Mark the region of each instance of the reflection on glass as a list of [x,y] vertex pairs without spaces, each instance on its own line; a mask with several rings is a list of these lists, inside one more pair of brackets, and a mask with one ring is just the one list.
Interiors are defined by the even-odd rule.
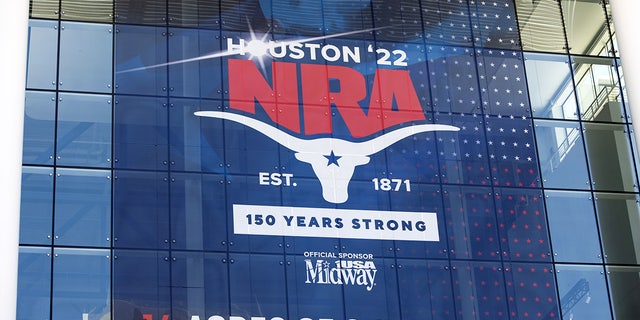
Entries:
[[[574,265],[562,265],[556,265],[556,274],[558,289],[560,296],[561,310],[563,319],[596,319],[601,320],[611,319],[611,314],[604,273],[602,266]],[[633,319],[631,318],[618,318],[621,319]]]
[[540,319],[557,319],[560,307],[557,302],[553,269],[551,264],[543,264],[505,263],[504,268],[507,295],[511,317],[508,319],[525,319],[535,314]]
[[[267,11],[271,11],[271,16],[266,16],[273,20],[273,32],[279,34],[294,34],[310,36],[319,36],[323,34],[323,15],[317,13],[322,11],[322,2],[314,0],[280,1],[272,0],[270,10],[263,10],[263,12]],[[264,6],[267,1],[264,0],[259,2]]]
[[111,223],[111,185],[110,172],[105,170],[57,169],[55,193],[55,228],[54,232],[55,244],[60,245],[106,246],[110,245]]
[[72,22],[61,22],[60,40],[59,77],[59,89],[66,90],[111,93],[112,68],[112,51],[113,47],[112,34],[113,25],[105,24],[95,24]]
[[471,20],[473,25],[474,43],[478,46],[494,48],[515,49],[520,49],[520,44],[514,4],[512,0],[496,0],[492,1],[470,1]]
[[57,165],[75,165],[106,168],[111,166],[111,135],[112,105],[110,96],[68,93],[60,93],[58,107],[57,150]]
[[22,172],[22,183],[20,215],[20,244],[51,244],[53,197],[53,168],[27,167],[23,167]]
[[166,13],[167,5],[166,1],[160,1],[120,0],[112,0],[115,4],[115,20],[117,23],[136,24],[155,25],[160,26],[166,24]]
[[615,65],[613,60],[604,58],[574,57],[572,59],[581,119],[588,121],[613,122],[625,122],[618,78]]
[[61,19],[66,20],[74,20],[96,22],[111,23],[113,20],[113,0],[61,0]]
[[59,0],[31,0],[30,7],[30,17],[33,18],[54,19],[58,19],[59,5]]
[[520,30],[520,35],[523,41],[522,46],[525,50],[561,53],[566,51],[563,25],[560,11],[559,2],[555,0],[540,0],[536,1],[517,1],[517,11],[518,23]]
[[607,263],[624,264],[640,264],[640,210],[638,207],[638,196],[633,194],[596,193],[596,206],[605,259]]
[[[471,28],[467,2],[462,1],[456,2],[452,1],[426,0],[422,0],[422,12],[424,31],[424,36],[428,44],[437,44],[467,46],[472,46],[472,41]],[[442,23],[446,21],[449,23]]]
[[51,248],[23,247],[19,248],[19,256],[17,301],[17,320],[45,319],[49,319],[50,306],[51,270]]
[[531,102],[531,107],[534,117],[547,118],[572,119],[577,119],[577,109],[568,57],[563,55],[557,55],[530,53],[524,53],[527,75],[527,80]]
[[420,11],[420,4],[418,0],[399,0],[395,1],[373,0],[372,3],[373,20],[375,27],[380,29],[375,31],[377,41],[394,41],[417,42],[421,42],[423,37]]
[[602,261],[595,213],[591,193],[585,192],[557,191],[545,191],[545,197],[547,213],[554,257],[555,262],[586,262],[597,263]]
[[571,54],[595,55],[604,56],[612,56],[613,53],[604,9],[602,5],[602,1],[586,0],[561,0],[561,4],[568,42]]
[[456,261],[452,261],[452,280],[456,306],[457,315],[462,319],[477,319],[481,316],[485,319],[509,319],[509,314],[507,304],[507,299],[505,289],[505,281],[503,273],[502,264],[498,262]]
[[29,20],[29,27],[28,49],[27,66],[27,88],[40,89],[55,89],[57,82],[56,76],[57,72],[58,36],[58,21]]
[[46,92],[26,91],[25,96],[24,131],[23,138],[23,164],[53,164],[55,131],[56,98],[56,94],[52,92]]
[[586,158],[583,143],[582,133],[578,122],[542,120],[534,120],[539,159],[542,172],[543,186],[552,188],[590,189]]
[[217,1],[198,0],[175,0],[173,1],[168,1],[168,7],[169,25],[174,26],[189,27],[212,28],[218,28],[220,24],[220,20],[219,13],[220,13],[219,4]]
[[595,190],[620,191],[632,192],[637,190],[629,136],[625,125],[602,124],[590,123],[584,123],[584,135],[593,187]]
[[[336,0],[322,0],[322,9],[324,21],[325,34],[333,34],[345,32],[350,32],[356,30],[363,30],[373,28],[373,24],[369,0],[354,0],[350,1]],[[347,36],[347,38],[368,39],[373,39],[373,32],[363,32]]]
[[640,267],[634,266],[635,267],[610,266],[606,268],[609,279],[609,287],[614,315],[616,319],[635,319],[640,313],[640,304],[637,302],[640,301],[640,288],[637,283],[640,283]]
[[81,319],[96,320],[109,319],[111,311],[110,268],[110,255],[109,250],[79,249],[54,249],[52,304],[52,320]]
[[[193,319],[191,315],[201,315],[204,319],[208,316],[205,312],[205,287],[205,270],[215,266],[219,270],[221,265],[223,265],[222,261],[218,261],[218,266],[214,265],[209,266],[204,264],[204,252],[179,252],[173,251],[171,254],[171,298],[172,314],[171,319]],[[226,291],[217,284],[215,286],[221,291]],[[222,305],[225,301],[220,301],[217,305]],[[213,314],[220,314],[218,312]]]

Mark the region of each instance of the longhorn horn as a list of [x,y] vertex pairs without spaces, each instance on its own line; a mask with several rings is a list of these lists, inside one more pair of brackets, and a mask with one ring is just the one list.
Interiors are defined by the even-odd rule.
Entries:
[[421,133],[435,131],[458,131],[461,129],[455,126],[436,124],[423,124],[421,125],[417,125],[400,128],[384,134],[371,140],[355,143],[356,148],[361,151],[361,154],[368,156],[376,153],[403,139],[416,134]]

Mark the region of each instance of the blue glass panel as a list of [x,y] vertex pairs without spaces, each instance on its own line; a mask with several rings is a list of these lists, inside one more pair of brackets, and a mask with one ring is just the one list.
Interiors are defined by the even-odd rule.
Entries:
[[596,206],[604,256],[607,263],[616,264],[640,264],[640,255],[638,254],[640,246],[640,240],[637,236],[637,231],[640,230],[640,223],[637,218],[640,214],[640,209],[638,206],[639,197],[635,194],[624,194],[604,193],[600,192],[595,194]]
[[57,164],[94,167],[111,167],[111,136],[112,106],[110,96],[67,93],[60,93],[58,107],[57,152]]
[[225,30],[243,30],[248,31],[252,29],[256,32],[269,32],[271,24],[271,1],[248,1],[221,1],[221,16],[222,28]]
[[422,133],[401,140],[385,149],[385,157],[389,168],[385,171],[390,175],[389,178],[403,179],[408,179],[414,183],[436,183],[440,182],[440,178],[437,157],[433,156],[437,154],[435,133]]
[[614,319],[634,319],[640,312],[640,304],[636,303],[640,300],[640,294],[637,288],[640,281],[640,268],[636,266],[608,266],[606,269],[609,281],[609,287],[610,299],[613,309]]
[[[220,253],[204,253],[204,262],[205,266],[204,273],[205,303],[205,309],[207,317],[218,314],[229,314],[230,299],[229,294],[229,277],[228,260],[226,254]],[[202,320],[206,317],[203,315]]]
[[167,94],[167,48],[167,30],[163,27],[157,27],[126,25],[117,25],[116,29],[114,58],[115,62],[115,92],[121,94],[130,94],[163,96]]
[[500,246],[495,211],[491,189],[483,187],[466,187],[444,186],[444,197],[448,241],[450,250],[450,256],[460,259],[500,260]]
[[451,274],[449,263],[445,261],[398,260],[398,282],[400,301],[400,306],[402,313],[402,319],[424,319],[428,320],[447,319],[451,319],[455,318],[454,298],[452,288]]
[[57,64],[58,42],[58,21],[30,20],[29,25],[28,51],[27,64],[27,88],[40,89],[55,89],[57,82]]
[[166,24],[167,8],[167,3],[164,1],[150,1],[140,2],[136,0],[114,0],[115,8],[115,21],[119,23],[156,25],[161,26]]
[[548,233],[544,207],[542,195],[540,190],[512,189],[502,188],[495,190],[496,209],[498,220],[501,245],[503,252],[503,258],[514,261],[551,261]]
[[577,119],[577,108],[569,61],[567,55],[556,55],[533,53],[524,53],[527,76],[528,90],[530,97],[533,116],[540,118]]
[[418,0],[404,0],[396,1],[372,0],[372,9],[375,28],[381,28],[375,32],[377,41],[393,41],[416,42],[422,42],[423,37],[421,16],[420,15],[420,5]]
[[114,173],[113,194],[113,224],[114,248],[169,248],[169,190],[167,173],[142,172],[118,170]]
[[602,258],[595,212],[591,193],[583,192],[555,191],[545,191],[545,197],[548,220],[554,254],[554,260],[557,262],[581,262],[602,263]]
[[17,295],[18,299],[16,319],[20,320],[43,319],[49,319],[51,287],[51,249],[47,248],[24,247],[19,250],[18,285]]
[[23,164],[53,164],[55,131],[56,97],[55,93],[27,91],[25,98],[24,132],[23,145]]
[[[444,210],[442,206],[442,194],[440,190],[440,186],[414,183],[411,183],[409,192],[399,191],[389,193],[392,211],[388,212],[393,215],[393,211],[422,212],[436,213],[437,217],[437,221],[439,241],[395,241],[395,253],[396,257],[412,258],[447,258],[447,243],[446,238]],[[406,184],[402,186],[406,187]]]
[[114,250],[112,279],[113,301],[113,314],[112,319],[149,319],[142,317],[150,316],[154,319],[161,319],[165,315],[170,315],[170,265],[168,252],[158,251]]
[[222,107],[220,101],[181,99],[171,99],[169,111],[170,123],[171,160],[170,162],[172,170],[182,171],[211,172],[225,172],[225,167],[223,137],[223,120],[194,116],[195,111],[219,111]]
[[457,184],[486,185],[491,185],[490,176],[489,157],[487,153],[487,139],[485,135],[484,123],[482,117],[472,116],[450,116],[436,113],[435,119],[435,123],[440,124],[451,125],[461,129],[457,132],[436,132],[441,179],[442,183]]
[[618,191],[633,192],[638,190],[629,134],[625,125],[606,124],[598,123],[584,123],[584,134],[589,166],[591,174],[593,189],[605,191]]
[[476,63],[473,50],[469,48],[427,46],[428,65],[430,72],[429,74],[434,111],[476,114],[481,113],[480,91],[478,88],[478,72],[476,68]]
[[[325,262],[330,263],[331,267],[335,267],[335,259],[317,258],[306,258],[302,256],[291,256],[287,258],[286,278],[287,277],[287,296],[289,308],[289,317],[293,319],[301,319],[305,318],[318,319],[344,319],[344,308],[342,286],[338,285],[323,284],[325,279],[322,271],[325,266]],[[331,309],[326,307],[331,305]]]
[[538,164],[535,146],[535,140],[532,123],[530,119],[509,117],[499,117],[486,118],[487,143],[494,185],[513,187],[538,187],[540,184],[540,177],[537,162]]
[[320,1],[306,0],[292,2],[272,1],[264,1],[260,1],[263,6],[267,3],[271,2],[271,18],[274,22],[274,33],[283,34],[292,34],[312,36],[318,36],[323,34],[323,15],[317,13],[322,12],[322,4]]
[[52,320],[80,319],[99,320],[109,316],[111,312],[111,287],[110,283],[111,269],[109,250],[73,249],[54,249],[52,304]]
[[221,36],[219,31],[200,30],[176,28],[169,28],[169,59],[172,63],[169,67],[169,95],[176,97],[189,97],[212,98],[218,99],[222,98],[222,80],[220,77],[221,59],[217,58],[207,58],[206,56],[212,54],[220,53],[221,49]]
[[427,44],[471,46],[473,44],[472,39],[472,30],[470,22],[468,3],[463,1],[456,1],[422,0],[422,13],[424,30],[424,34]]
[[582,133],[579,123],[575,122],[539,120],[535,120],[534,123],[543,181],[544,187],[553,188],[589,189],[590,186]]
[[530,111],[525,74],[523,57],[521,53],[515,51],[497,50],[476,50],[477,58],[478,72],[480,75],[480,82],[481,94],[483,102],[483,109],[486,114],[497,115],[521,117],[530,115]]
[[[324,28],[325,34],[333,34],[352,31],[369,29],[373,28],[373,23],[370,9],[369,0],[344,1],[338,0],[325,0],[321,2],[324,22]],[[373,32],[369,31],[346,36],[350,38],[367,39],[373,39]]]
[[233,205],[236,204],[278,206],[282,205],[279,187],[260,185],[258,176],[249,176],[229,175],[227,178],[227,195],[226,199],[227,207],[227,212],[229,248],[230,252],[251,252],[274,253],[284,253],[283,237],[279,236],[268,236],[235,234],[233,231]]
[[114,167],[126,169],[141,169],[168,170],[168,154],[167,103],[166,98],[155,98],[118,95],[115,99],[116,103],[114,109],[114,139],[113,143],[114,153]]
[[192,174],[186,173],[172,173],[171,178],[171,229],[172,249],[189,249],[226,250],[225,244],[227,240],[226,229],[227,220],[225,204],[225,181],[223,176],[217,175]]
[[110,171],[96,170],[66,169],[57,169],[55,193],[55,212],[54,231],[55,245],[110,246],[111,217],[111,182]]
[[550,319],[558,318],[559,308],[554,277],[553,269],[551,264],[531,264],[514,263],[510,264],[505,264],[505,278],[511,319],[525,319],[529,317],[545,318]]
[[[231,308],[231,314],[234,315],[238,314],[256,316],[263,316],[268,319],[274,317],[286,315],[287,310],[286,295],[286,286],[284,264],[284,257],[279,255],[253,255],[235,254],[230,256],[229,274],[230,296],[232,303]],[[302,278],[297,281],[304,281]]]
[[[200,315],[202,318],[207,319],[205,312],[205,283],[204,278],[205,270],[210,267],[204,264],[204,253],[200,252],[179,252],[173,251],[171,254],[171,288],[172,314],[171,319],[192,319],[191,315]],[[218,264],[224,266],[221,260]]]
[[473,23],[474,39],[475,46],[512,49],[519,49],[520,45],[517,22],[513,1],[509,0],[498,0],[496,1],[472,1],[470,6],[471,16],[471,22]]
[[20,244],[51,244],[52,234],[53,192],[53,168],[23,167],[22,172],[22,185],[20,215]]
[[616,66],[613,59],[606,58],[572,57],[576,90],[579,104],[580,115],[582,120],[590,121],[609,122],[626,122],[622,103],[619,79]]
[[168,2],[168,8],[167,6],[169,20],[168,21],[171,26],[193,27],[208,28],[220,28],[220,4],[216,1],[213,2],[204,0],[180,0]]
[[456,319],[462,320],[471,319],[484,319],[488,320],[505,319],[509,319],[509,314],[507,304],[507,298],[505,292],[505,281],[503,277],[503,270],[500,263],[486,262],[472,262],[452,261],[452,279],[455,297],[456,310],[457,312]]
[[102,92],[111,93],[113,37],[112,25],[70,22],[61,22],[60,42],[59,81],[59,89],[78,91]]
[[602,266],[572,265],[556,265],[556,275],[558,288],[562,310],[563,319],[612,319],[607,288],[606,280]]
[[[374,280],[363,281],[361,285],[343,285],[345,311],[346,315],[346,319],[400,319],[400,303],[397,290],[398,286],[398,281],[396,273],[398,266],[393,259],[381,259],[375,258],[372,260],[367,260],[371,265],[364,264],[364,268],[351,267],[354,270],[361,270],[365,272],[369,271],[369,278],[375,272]],[[350,267],[351,260],[342,260],[341,266]]]

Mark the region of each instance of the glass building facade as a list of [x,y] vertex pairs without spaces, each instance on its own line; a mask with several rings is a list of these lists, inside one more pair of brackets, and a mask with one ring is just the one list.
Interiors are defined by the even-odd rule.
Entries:
[[637,152],[608,0],[296,0],[31,0],[25,112],[18,302],[18,319],[138,320],[471,319],[636,319],[640,313],[640,224]]

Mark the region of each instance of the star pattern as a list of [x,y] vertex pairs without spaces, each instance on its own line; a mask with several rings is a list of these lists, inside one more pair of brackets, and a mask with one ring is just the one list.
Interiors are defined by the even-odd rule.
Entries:
[[339,167],[340,166],[338,162],[338,160],[343,156],[336,156],[333,150],[332,150],[329,156],[326,155],[323,157],[327,158],[328,161],[327,166],[329,166],[332,164],[334,164]]

